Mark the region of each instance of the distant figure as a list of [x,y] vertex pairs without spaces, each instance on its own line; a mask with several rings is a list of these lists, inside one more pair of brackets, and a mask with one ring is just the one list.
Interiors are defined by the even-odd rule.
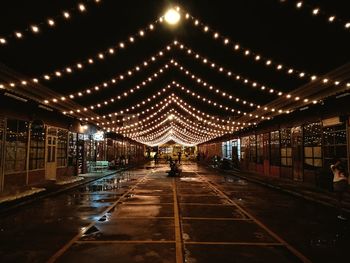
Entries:
[[158,164],[158,152],[156,152],[154,156],[154,160],[155,164]]
[[348,184],[348,180],[345,167],[339,159],[338,159],[333,162],[335,163],[330,166],[334,176],[333,181],[333,189],[336,194],[337,194],[338,204],[338,211],[339,213],[338,218],[343,220],[347,220],[343,214],[342,207],[342,202],[344,193],[347,191]]
[[181,158],[182,154],[180,150],[178,153],[178,161],[179,165],[181,162]]

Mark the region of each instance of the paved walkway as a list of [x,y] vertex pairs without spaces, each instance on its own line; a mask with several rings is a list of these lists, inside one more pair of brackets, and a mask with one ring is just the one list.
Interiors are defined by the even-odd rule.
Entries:
[[120,262],[236,262],[229,260],[236,258],[240,262],[260,262],[260,258],[265,262],[310,262],[305,256],[245,210],[236,202],[220,190],[216,184],[197,171],[196,166],[187,164],[183,166],[183,173],[181,178],[170,178],[165,176],[166,166],[161,166],[142,176],[110,206],[99,215],[97,221],[92,223],[68,242],[51,258],[49,262],[74,262],[78,261],[89,262],[114,262],[116,258]]
[[103,177],[117,173],[126,169],[126,167],[115,170],[107,170],[96,173],[91,173],[81,174],[78,176],[62,176],[58,177],[56,181],[45,181],[34,186],[27,186],[8,192],[2,193],[0,196],[0,213],[6,212],[10,210],[37,200],[41,198],[48,197],[74,188],[79,186],[96,180]]
[[[243,171],[235,170],[223,170],[210,166],[205,163],[202,163],[203,166],[220,172],[221,173],[233,175],[271,188],[280,190],[287,193],[315,202],[321,203],[321,204],[333,207],[337,207],[337,199],[335,193],[315,186],[315,185],[295,181],[281,178],[277,178],[269,176],[260,175],[255,173]],[[347,193],[344,194],[343,203],[343,210],[350,214],[350,185]]]
[[348,254],[346,248],[350,238],[350,223],[337,220],[334,209],[285,194],[231,175],[216,172],[193,163],[186,163],[182,165],[183,172],[181,177],[172,178],[166,176],[167,166],[163,164],[155,166],[149,165],[123,173],[109,176],[60,194],[46,198],[0,217],[0,254],[1,262],[142,262],[188,263],[235,262],[338,262]]

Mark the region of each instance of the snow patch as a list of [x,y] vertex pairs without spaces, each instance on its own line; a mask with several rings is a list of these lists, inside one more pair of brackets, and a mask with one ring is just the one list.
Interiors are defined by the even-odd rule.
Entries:
[[11,201],[19,199],[35,194],[47,190],[44,188],[35,188],[33,187],[32,189],[26,190],[22,192],[9,195],[8,196],[0,197],[0,203],[8,202]]
[[66,180],[58,181],[57,180],[56,185],[63,185],[72,183],[83,180],[85,178],[81,177],[74,177],[76,178],[71,178]]

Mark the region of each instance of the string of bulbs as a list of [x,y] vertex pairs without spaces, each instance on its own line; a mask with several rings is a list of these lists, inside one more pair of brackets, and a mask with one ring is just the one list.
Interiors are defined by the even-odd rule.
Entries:
[[[331,24],[338,24],[342,26],[344,30],[350,30],[350,21],[342,18],[334,14],[330,14],[327,12],[318,7],[316,7],[304,1],[296,1],[292,0],[293,4],[294,5],[296,10],[308,9],[311,16],[320,16],[324,17],[327,22]],[[279,2],[284,4],[288,2],[287,0],[279,0]]]
[[[86,4],[82,3],[78,3],[75,7],[73,7],[68,10],[63,10],[58,14],[52,17],[47,18],[46,20],[39,23],[33,24],[28,26],[22,30],[16,30],[12,33],[5,36],[0,36],[0,46],[3,46],[10,43],[8,42],[13,39],[21,40],[25,39],[28,34],[36,35],[42,31],[44,27],[50,28],[51,29],[57,26],[58,20],[62,19],[68,21],[72,19],[73,14],[81,14],[87,12],[87,8]],[[93,2],[96,4],[100,4],[102,0],[86,0],[86,2]]]

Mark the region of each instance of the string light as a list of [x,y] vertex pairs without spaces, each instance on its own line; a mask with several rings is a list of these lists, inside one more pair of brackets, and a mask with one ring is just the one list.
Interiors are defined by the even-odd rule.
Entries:
[[[318,15],[323,17],[330,23],[338,22],[336,24],[343,25],[345,29],[346,29],[350,28],[350,22],[343,19],[335,15],[331,15],[317,7],[313,6],[310,4],[302,1],[298,1],[295,5],[297,10],[308,9],[309,9],[311,14],[314,16],[318,16]],[[278,2],[282,3],[286,3],[288,1],[281,1],[281,0]],[[348,23],[348,27],[347,25]]]
[[[51,27],[55,26],[55,22],[54,19],[58,19],[61,17],[67,19],[71,18],[71,14],[74,13],[78,14],[79,13],[83,13],[87,11],[86,7],[82,2],[75,7],[70,8],[69,12],[67,11],[63,11],[61,12],[53,18],[48,18],[34,26],[32,25],[25,28],[20,32],[17,32],[19,31],[15,31],[11,34],[7,35],[7,37],[5,38],[12,39],[10,38],[23,39],[24,36],[22,32],[28,32],[32,31],[35,34],[39,32],[39,27],[42,28],[46,25],[50,26]],[[100,1],[93,1],[96,3],[100,3]],[[2,43],[0,40],[1,45],[5,43]]]
[[[264,66],[275,66],[275,69],[279,72],[281,72],[281,69],[277,69],[277,67],[282,64],[280,63],[274,62],[274,61],[260,54],[254,52],[249,49],[242,47],[242,45],[238,43],[237,43],[233,45],[233,48],[236,53],[242,51],[243,57],[250,58],[254,60],[252,61],[259,63],[257,62],[264,61]],[[208,28],[208,32],[212,32],[214,36],[213,38],[218,41],[222,41],[221,42],[224,46],[228,47],[231,46],[224,43],[228,41],[231,43],[233,42],[227,37],[220,33],[215,31],[209,27]],[[199,20],[191,15],[190,18],[194,21],[198,21],[198,25],[199,25],[204,28],[208,26],[201,22],[199,22]],[[305,71],[293,69],[294,74],[296,77],[300,73]],[[256,56],[259,56],[260,60],[255,60]],[[314,75],[309,73],[308,73],[307,75]],[[216,32],[217,33],[217,37],[215,37]],[[291,74],[289,73],[287,72],[287,74]],[[288,68],[292,69],[291,67]]]
[[[66,68],[71,68],[71,70],[70,74],[74,72],[74,69],[81,69],[85,68],[85,66],[94,64],[94,60],[91,58],[87,58],[89,59],[83,59],[71,65],[67,65],[62,68],[52,71],[54,72],[41,74],[41,76],[36,76],[31,78],[33,79],[34,78],[39,80],[43,80],[47,81],[53,79],[58,76],[54,73],[56,72],[61,72],[63,77],[63,72],[64,72]],[[124,49],[128,46],[123,42],[119,42],[119,44],[115,45],[112,52],[110,47],[107,49],[103,51],[97,53],[94,57],[100,58],[99,57],[100,53],[101,54],[105,57],[109,55],[115,55],[116,54],[115,50],[118,49]],[[133,34],[135,35],[131,35],[128,39],[133,39],[133,41],[129,41],[132,45],[136,41],[138,34]],[[155,27],[152,23],[152,29],[145,28],[141,30],[143,32],[143,36],[147,31],[151,31],[155,29]],[[0,38],[0,44],[6,44],[7,42],[5,38]],[[37,30],[37,32],[39,32],[39,28],[37,26],[33,26],[36,28],[31,30]],[[155,24],[159,23],[159,19],[158,19],[153,22]],[[167,50],[171,50],[170,46],[166,47],[170,49]],[[6,89],[6,84],[2,83],[5,87]],[[48,76],[50,77],[45,77]]]

